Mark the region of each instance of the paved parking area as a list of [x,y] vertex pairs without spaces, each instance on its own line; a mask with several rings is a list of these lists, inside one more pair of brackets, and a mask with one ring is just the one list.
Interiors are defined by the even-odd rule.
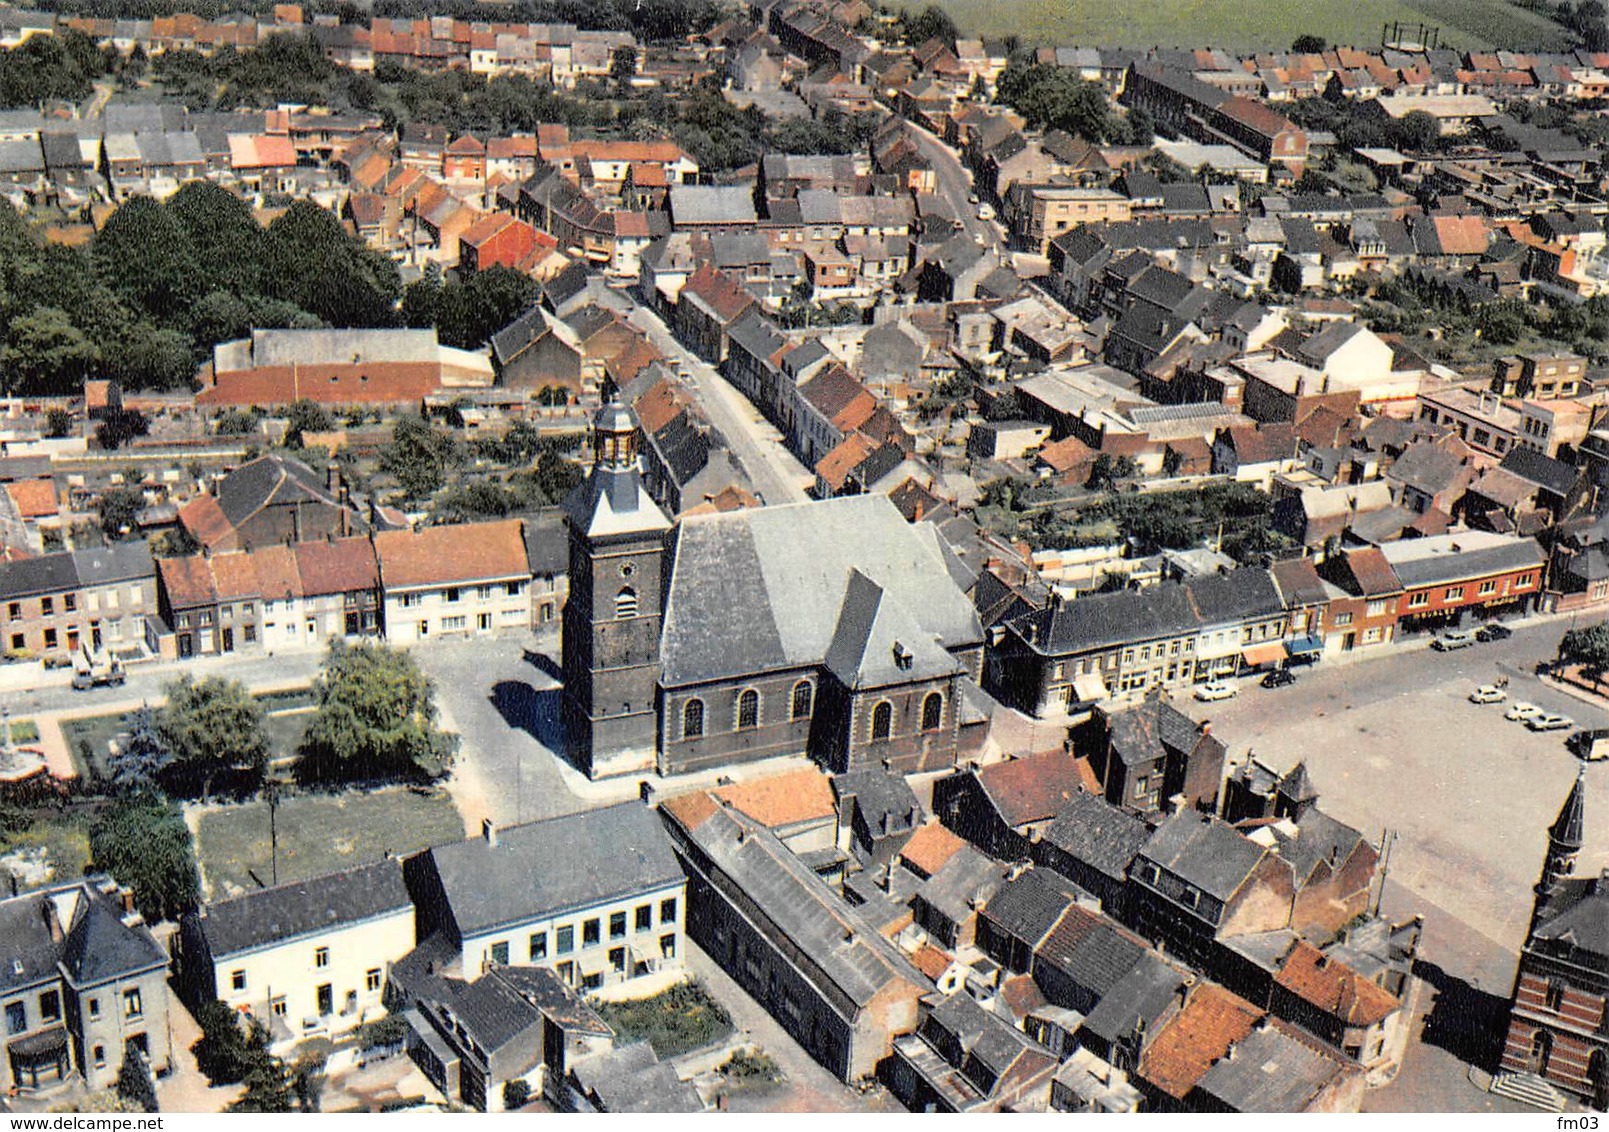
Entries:
[[[1403,649],[1377,659],[1322,663],[1304,671],[1296,685],[1270,691],[1247,681],[1233,700],[1207,704],[1182,699],[1175,702],[1196,719],[1210,719],[1237,763],[1251,754],[1282,771],[1305,757],[1326,811],[1377,839],[1387,827],[1398,835],[1389,865],[1393,882],[1458,916],[1463,924],[1512,952],[1521,945],[1546,844],[1546,834],[1580,765],[1564,746],[1565,733],[1536,733],[1503,718],[1503,706],[1470,704],[1466,695],[1478,685],[1507,676],[1509,702],[1524,700],[1572,717],[1581,727],[1609,726],[1609,711],[1544,683],[1532,674],[1537,661],[1552,657],[1565,626],[1556,622],[1520,628],[1511,639],[1444,654],[1420,649]],[[1587,843],[1580,867],[1594,872],[1609,865],[1609,762],[1588,765]]]

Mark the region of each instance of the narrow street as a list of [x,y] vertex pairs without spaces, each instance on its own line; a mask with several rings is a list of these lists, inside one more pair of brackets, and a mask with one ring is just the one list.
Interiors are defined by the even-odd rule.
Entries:
[[1003,243],[1000,229],[996,224],[981,220],[976,213],[977,206],[970,201],[973,179],[953,150],[930,132],[909,122],[912,137],[922,153],[933,165],[939,193],[951,207],[967,234],[976,241],[997,247]]
[[723,435],[736,461],[746,473],[755,491],[769,504],[808,502],[807,488],[814,478],[787,448],[783,437],[737,389],[714,368],[679,343],[662,320],[628,293],[598,286],[593,295],[600,303],[625,316],[629,323],[647,336],[656,348],[682,373],[715,427]]

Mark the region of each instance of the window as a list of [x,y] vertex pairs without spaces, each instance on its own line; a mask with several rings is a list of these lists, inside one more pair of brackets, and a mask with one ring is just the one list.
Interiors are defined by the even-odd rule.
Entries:
[[741,731],[758,727],[759,713],[759,693],[753,689],[746,689],[739,695],[737,704],[736,729]]
[[676,934],[667,934],[660,937],[660,945],[662,957],[667,958],[674,958],[676,954]]
[[683,715],[683,739],[691,739],[701,737],[704,733],[704,703],[697,698],[689,700],[684,706]]
[[1464,594],[1464,587],[1460,586],[1446,588],[1444,595],[1445,600],[1450,601],[1461,600]]
[[460,591],[458,587],[449,587],[444,592],[444,598],[447,603],[457,603],[460,599]]
[[533,961],[545,959],[548,953],[548,937],[546,931],[530,934],[529,941],[529,959]]
[[627,915],[624,911],[611,914],[609,920],[609,939],[614,940],[624,938],[627,932]]
[[672,898],[661,900],[659,913],[661,925],[674,922],[677,915],[677,900]]
[[287,1013],[287,1004],[284,996],[276,996],[270,1000],[270,1010],[272,1015],[276,1017],[284,1017]]
[[1534,575],[1530,573],[1526,573],[1516,578],[1514,584],[1515,588],[1518,589],[1529,587],[1534,581]]
[[1407,602],[1408,608],[1420,608],[1428,606],[1429,596],[1427,591],[1422,591],[1410,595]]
[[508,941],[500,941],[492,944],[489,950],[489,954],[492,961],[500,965],[508,965],[510,949]]
[[88,999],[87,1006],[88,1015],[92,1019],[99,1019],[101,1015],[101,1011],[100,1002],[98,997],[92,997]]
[[1362,636],[1362,644],[1373,644],[1382,641],[1383,631],[1381,627],[1373,627],[1365,630]]
[[1372,600],[1367,603],[1366,611],[1366,615],[1372,617],[1384,615],[1386,603],[1383,599],[1381,600]]
[[20,1001],[5,1004],[6,1026],[8,1035],[16,1035],[25,1032],[27,1028],[27,1016],[25,1004]]
[[315,968],[328,968],[330,960],[330,953],[328,947],[318,947],[315,951]]
[[429,634],[429,620],[420,620],[418,623],[418,636],[426,638]]
[[942,721],[944,700],[940,693],[934,692],[929,694],[923,699],[922,716],[922,731],[936,731],[941,727]]
[[61,1017],[61,1000],[59,990],[50,990],[42,993],[39,1000],[41,1022],[48,1023],[59,1021]]
[[72,594],[67,594],[63,596],[63,607],[64,611],[70,613],[75,612],[77,608],[76,595]]
[[617,619],[626,619],[635,618],[638,614],[638,601],[636,591],[629,586],[621,589],[617,594],[615,615]]
[[382,977],[382,970],[378,968],[366,970],[365,979],[365,987],[368,992],[372,993],[377,992],[381,989]]
[[1334,619],[1334,623],[1338,626],[1343,626],[1350,625],[1353,620],[1353,614],[1350,612],[1339,612]]
[[595,918],[583,922],[583,946],[592,946],[598,944],[601,938],[601,921]]
[[574,950],[574,927],[567,925],[556,928],[555,937],[555,949],[557,954],[568,954]]
[[19,620],[23,616],[20,602],[12,602],[8,604],[8,620]]
[[515,581],[506,583],[506,596],[520,596],[523,591],[523,583]]
[[464,630],[467,621],[463,615],[444,617],[441,624],[443,632]]
[[652,905],[645,904],[637,907],[634,914],[634,931],[641,932],[649,930],[652,926]]
[[43,636],[44,644],[46,648],[53,648],[57,645],[58,637],[56,628],[45,628]]
[[95,1067],[103,1069],[106,1065],[106,1059],[104,1046],[96,1044],[93,1048],[93,1059]]
[[625,948],[611,948],[608,954],[609,962],[612,970],[618,973],[623,972],[625,968]]
[[140,988],[130,988],[123,993],[123,1011],[125,1019],[135,1019],[143,1016],[143,1002]]
[[230,981],[232,990],[237,991],[244,991],[247,987],[247,975],[245,969],[238,969],[231,972]]
[[871,741],[885,741],[890,738],[892,726],[892,705],[886,701],[877,704],[872,712],[871,731]]
[[1562,1009],[1564,998],[1564,987],[1562,983],[1555,981],[1549,981],[1546,991],[1545,1000],[1546,1010],[1557,1013]]
[[1488,580],[1481,583],[1478,588],[1478,596],[1488,596],[1496,592],[1496,581]]
[[793,687],[791,706],[791,715],[794,720],[804,719],[811,715],[813,704],[813,685],[808,681],[801,681]]
[[54,603],[52,598],[44,596],[41,600],[41,614],[45,616],[51,616],[54,612]]

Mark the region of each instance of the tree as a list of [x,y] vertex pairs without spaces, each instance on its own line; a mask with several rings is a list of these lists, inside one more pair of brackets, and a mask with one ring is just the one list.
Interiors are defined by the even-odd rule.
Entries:
[[434,685],[408,652],[378,643],[347,644],[338,640],[332,644],[320,676],[313,682],[317,711],[304,736],[298,766],[298,776],[323,782],[440,776],[449,767],[459,739],[438,729]]
[[531,1093],[529,1082],[520,1078],[505,1081],[503,1088],[503,1102],[505,1111],[513,1112],[522,1108],[529,1102]]
[[100,355],[96,346],[62,309],[46,306],[12,319],[6,331],[4,348],[0,348],[0,374],[5,392],[10,395],[68,396],[81,391],[83,382]]
[[237,681],[212,676],[198,682],[187,674],[167,686],[168,702],[159,715],[158,734],[174,758],[165,778],[168,782],[189,793],[199,783],[203,798],[210,795],[213,779],[222,772],[237,775],[246,780],[241,784],[255,786],[267,768],[269,754],[262,705]]
[[324,1053],[316,1050],[299,1055],[290,1070],[292,1091],[299,1111],[311,1113],[320,1111],[321,1098],[326,1081],[325,1068],[327,1058]]
[[1394,143],[1403,150],[1422,152],[1434,149],[1439,144],[1441,135],[1439,122],[1434,116],[1423,110],[1411,110],[1393,125]]
[[199,895],[199,881],[192,836],[179,807],[149,792],[116,801],[100,814],[90,829],[90,854],[94,870],[106,872],[131,889],[141,914],[152,922],[176,918],[194,906]]
[[623,94],[629,91],[631,83],[637,72],[638,60],[636,48],[630,45],[623,45],[614,50],[611,56],[610,76],[618,91]]
[[1291,46],[1292,52],[1299,54],[1315,54],[1324,52],[1329,47],[1325,38],[1314,34],[1303,34],[1296,37]]
[[246,1089],[242,1096],[228,1107],[228,1111],[250,1113],[289,1113],[295,1110],[294,1086],[289,1072],[283,1060],[265,1052],[256,1058],[243,1079]]
[[151,1113],[160,1111],[154,1085],[146,1059],[137,1046],[129,1043],[125,1048],[116,1084],[117,1095],[131,1105],[136,1106],[135,1111]]
[[1111,488],[1116,477],[1114,462],[1109,454],[1102,453],[1093,461],[1085,486],[1093,490],[1106,490]]
[[316,403],[305,398],[292,403],[288,413],[288,425],[285,440],[288,447],[299,448],[303,446],[305,433],[328,431],[334,427],[334,423],[328,412]]
[[407,500],[425,500],[443,485],[447,468],[457,463],[460,457],[458,446],[452,437],[435,429],[423,418],[416,415],[408,415],[398,419],[393,428],[392,440],[380,451],[379,468],[397,478]]
[[96,441],[104,450],[114,450],[149,432],[149,423],[144,414],[135,409],[107,410],[96,430]]
[[191,1048],[198,1067],[213,1086],[238,1083],[243,1080],[266,1050],[266,1040],[259,1042],[254,1018],[243,1028],[241,1016],[224,1002],[213,1000],[202,1005],[194,1016],[202,1031],[202,1036]]
[[46,416],[46,432],[49,438],[65,438],[71,433],[73,424],[73,417],[67,410],[59,408],[50,408]]
[[1030,127],[1060,129],[1098,144],[1115,132],[1104,91],[1098,84],[1081,79],[1074,70],[1034,63],[1024,64],[1013,60],[1002,73],[996,87],[996,101],[1012,107],[1024,116]]
[[1567,632],[1562,639],[1559,648],[1559,657],[1565,663],[1579,665],[1596,685],[1605,672],[1609,670],[1609,623]]
[[161,774],[172,761],[172,755],[158,733],[156,714],[145,704],[134,712],[129,735],[109,761],[113,786],[119,790],[131,793],[153,788],[159,783]]
[[147,196],[133,196],[116,209],[93,240],[91,254],[97,273],[132,305],[160,325],[169,325],[187,314],[190,305],[198,296],[195,248],[186,229],[167,208]]
[[958,30],[952,18],[941,6],[930,4],[914,16],[902,10],[900,17],[903,37],[908,44],[918,46],[934,38],[941,40],[954,50],[958,36]]
[[115,540],[129,537],[136,533],[138,515],[145,505],[143,493],[135,489],[123,487],[109,489],[101,493],[97,506],[100,526],[108,538]]

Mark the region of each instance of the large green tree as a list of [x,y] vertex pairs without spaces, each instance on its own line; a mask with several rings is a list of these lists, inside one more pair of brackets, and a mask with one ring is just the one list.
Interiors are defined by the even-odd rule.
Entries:
[[164,780],[182,793],[200,792],[205,798],[218,775],[229,775],[237,786],[254,786],[266,771],[269,754],[262,706],[240,682],[213,676],[197,681],[187,674],[167,686],[168,701],[159,716],[158,735],[174,758]]
[[87,335],[74,324],[65,311],[53,307],[43,307],[15,318],[7,328],[5,345],[0,348],[0,377],[8,394],[63,396],[79,391],[98,360],[99,352]]
[[167,208],[147,196],[134,196],[115,209],[93,241],[92,254],[97,272],[137,310],[161,325],[170,324],[184,317],[197,297],[196,249],[187,230]]
[[458,738],[439,729],[434,686],[408,652],[378,643],[349,644],[334,642],[314,687],[317,711],[304,736],[297,774],[303,778],[322,782],[430,777],[444,773],[457,750]]
[[416,415],[400,417],[393,426],[392,440],[380,450],[380,468],[397,479],[407,500],[415,501],[427,499],[444,484],[447,470],[460,462],[463,453],[451,436],[432,427],[429,422]]
[[179,807],[153,793],[147,792],[111,803],[97,818],[89,831],[92,868],[109,874],[132,890],[139,911],[150,921],[175,918],[195,905],[200,890],[192,836]]

